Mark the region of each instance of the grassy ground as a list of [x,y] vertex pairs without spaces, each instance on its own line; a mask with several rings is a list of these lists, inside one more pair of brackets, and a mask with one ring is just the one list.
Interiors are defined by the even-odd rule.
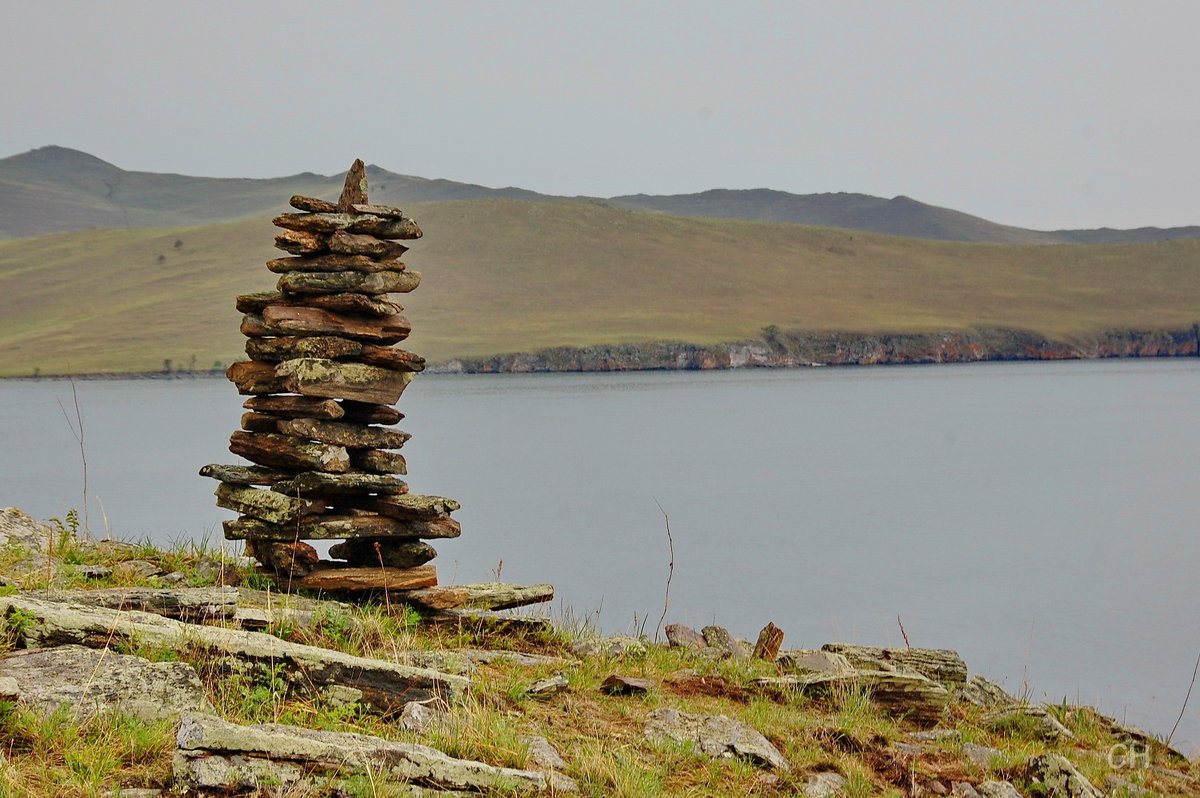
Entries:
[[[1019,246],[925,241],[787,224],[669,217],[579,203],[535,204],[503,199],[421,204],[409,209],[427,233],[405,260],[424,277],[418,292],[400,298],[415,326],[408,346],[435,361],[557,346],[677,340],[703,344],[754,337],[767,324],[790,330],[881,332],[935,331],[981,325],[1029,329],[1068,340],[1116,327],[1163,328],[1188,326],[1200,319],[1200,240],[1106,246]],[[192,228],[88,231],[0,242],[0,375],[161,370],[168,358],[174,367],[208,368],[240,357],[242,348],[233,296],[270,288],[275,279],[261,264],[279,253],[271,247],[274,230],[267,222],[251,221]]]
[[[845,692],[823,702],[751,689],[751,678],[777,673],[774,664],[714,659],[679,649],[649,644],[645,653],[626,657],[591,657],[572,665],[524,666],[508,663],[480,666],[469,698],[424,736],[404,732],[389,720],[362,709],[329,704],[292,691],[278,673],[229,676],[222,663],[185,650],[126,645],[121,651],[159,660],[186,660],[198,667],[210,700],[223,718],[242,723],[277,722],[338,731],[351,731],[431,745],[451,755],[509,767],[529,766],[529,749],[520,737],[532,734],[548,738],[568,763],[566,771],[588,796],[663,796],[795,795],[813,772],[833,770],[848,778],[847,797],[928,795],[932,782],[1012,780],[1025,795],[1039,794],[1026,778],[1024,764],[1031,756],[1049,751],[1065,754],[1097,785],[1111,773],[1170,795],[1200,795],[1200,765],[1171,765],[1189,772],[1189,782],[1147,768],[1115,769],[1105,753],[1116,743],[1087,708],[1058,707],[1051,710],[1078,738],[1070,743],[1049,743],[1023,724],[992,731],[981,722],[982,709],[961,702],[950,705],[940,726],[958,730],[960,737],[935,744],[921,757],[905,757],[892,747],[916,727],[880,713],[863,693]],[[5,758],[0,770],[0,796],[104,796],[121,787],[169,787],[175,728],[169,723],[146,725],[118,715],[76,724],[67,711],[43,720],[12,704],[0,704],[0,740]],[[485,647],[567,656],[569,641],[590,631],[563,618],[548,632],[498,635],[475,629],[425,626],[404,607],[373,603],[348,611],[326,611],[314,627],[276,626],[268,630],[284,639],[323,646],[365,656],[401,661],[407,650]],[[642,734],[648,713],[664,705],[695,713],[719,713],[743,720],[758,729],[783,752],[794,770],[774,775],[740,759],[710,759],[681,744],[652,742]],[[111,564],[121,559],[150,559],[167,571],[183,570],[192,586],[204,583],[196,563],[220,554],[191,547],[164,552],[150,547],[102,555],[68,544],[57,552],[68,561]],[[598,691],[599,684],[612,672],[649,679],[656,687],[643,697],[608,696]],[[570,684],[565,692],[540,701],[525,692],[534,681],[561,671]],[[1001,749],[986,766],[973,762],[962,748],[967,742]],[[357,796],[398,794],[365,779]],[[10,550],[0,553],[0,572],[23,555]],[[42,587],[46,576],[33,572],[20,587]],[[252,584],[262,578],[248,571],[241,574]],[[111,578],[86,585],[112,587]],[[22,621],[10,616],[4,630]]]

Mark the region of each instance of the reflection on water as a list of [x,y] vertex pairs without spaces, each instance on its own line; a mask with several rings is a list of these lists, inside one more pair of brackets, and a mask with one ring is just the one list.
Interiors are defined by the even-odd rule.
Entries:
[[[502,559],[505,580],[556,583],[561,602],[619,632],[648,618],[651,632],[661,610],[668,557],[661,506],[669,513],[676,553],[668,619],[697,626],[715,621],[750,639],[769,620],[786,630],[786,647],[814,647],[831,640],[900,645],[899,615],[914,646],[958,648],[973,669],[1045,700],[1084,700],[1164,734],[1175,721],[1200,643],[1195,572],[1200,499],[1193,485],[1200,435],[1191,420],[1200,394],[1200,360],[996,364],[730,372],[562,375],[420,376],[402,399],[412,489],[460,499],[463,538],[438,544],[442,582],[488,580]],[[219,521],[231,516],[212,503],[213,483],[194,474],[206,462],[236,462],[224,446],[241,413],[240,400],[223,380],[77,382],[85,426],[92,527],[125,536],[220,539]],[[74,414],[67,382],[0,382],[0,424],[7,444],[0,453],[0,505],[14,504],[43,519],[81,505],[79,452],[58,401]],[[1176,738],[1200,740],[1194,709]]]

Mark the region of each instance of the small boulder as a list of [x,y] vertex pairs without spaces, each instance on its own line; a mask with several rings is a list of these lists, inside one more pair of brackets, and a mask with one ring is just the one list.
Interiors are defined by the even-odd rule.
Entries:
[[48,550],[55,541],[56,533],[54,529],[47,525],[37,521],[16,507],[0,508],[0,547],[10,545],[17,546],[32,552]]
[[644,694],[653,689],[654,684],[649,680],[612,674],[606,678],[600,687],[601,691],[609,695],[635,695]]
[[567,690],[569,686],[568,680],[563,675],[556,675],[536,681],[525,691],[527,695],[538,698],[547,698]]
[[998,684],[975,673],[967,681],[956,693],[956,698],[982,707],[1005,707],[1022,703]]
[[697,650],[704,648],[707,644],[702,636],[693,629],[682,624],[670,624],[665,627],[666,638],[672,647],[676,647]]
[[819,650],[781,650],[776,661],[783,672],[795,674],[820,673],[848,673],[854,669],[845,655]]
[[533,769],[542,770],[563,770],[567,768],[567,764],[560,754],[545,737],[533,735],[523,735],[518,738],[527,746],[529,753],[528,760]]
[[165,573],[159,566],[144,560],[129,560],[113,564],[111,574],[114,580],[121,582],[133,582],[140,581]]
[[699,751],[713,758],[739,756],[750,760],[758,764],[782,770],[788,770],[789,766],[782,754],[756,730],[746,724],[723,715],[692,715],[667,707],[651,711],[645,731],[646,737],[652,740],[669,739],[680,742],[693,742]]
[[1029,759],[1028,765],[1030,776],[1044,786],[1046,795],[1052,798],[1103,798],[1103,794],[1088,781],[1065,757],[1055,754],[1046,754]]
[[992,763],[997,757],[1001,757],[1004,753],[999,749],[994,748],[973,743],[964,743],[961,749],[962,753],[979,767],[985,769],[991,767]]
[[977,785],[977,793],[984,798],[1023,798],[1018,790],[1010,783],[1006,781],[986,781]]
[[831,771],[817,772],[810,776],[802,788],[802,794],[808,798],[830,798],[839,794],[847,784],[847,780],[839,774]]
[[434,708],[425,702],[407,702],[402,709],[397,724],[403,729],[415,734],[426,734],[438,720],[440,713]]
[[748,660],[751,653],[750,645],[734,638],[726,628],[714,625],[704,627],[701,632],[706,643],[709,647],[723,651],[727,651],[735,660]]

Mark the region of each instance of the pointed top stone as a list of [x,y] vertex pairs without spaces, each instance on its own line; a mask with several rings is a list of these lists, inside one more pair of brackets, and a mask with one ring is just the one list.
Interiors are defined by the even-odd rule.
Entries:
[[356,159],[348,171],[343,189],[337,204],[337,210],[347,212],[351,210],[350,205],[367,203],[367,181],[364,162],[360,159]]

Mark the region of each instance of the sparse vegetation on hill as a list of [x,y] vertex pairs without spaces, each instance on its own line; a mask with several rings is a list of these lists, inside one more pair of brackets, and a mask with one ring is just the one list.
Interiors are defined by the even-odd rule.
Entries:
[[[527,203],[508,199],[416,204],[408,208],[426,233],[405,259],[424,276],[420,293],[400,298],[418,333],[405,345],[435,361],[548,348],[670,340],[706,344],[755,338],[770,324],[785,331],[926,332],[982,326],[1026,329],[1063,341],[1113,328],[1186,329],[1200,317],[1200,239],[1104,246],[1018,246],[925,241],[790,224],[672,217],[581,203]],[[164,360],[206,368],[241,357],[242,346],[233,296],[272,288],[272,277],[260,265],[276,254],[269,222],[252,220],[193,228],[84,231],[0,242],[0,376],[162,370]]]

